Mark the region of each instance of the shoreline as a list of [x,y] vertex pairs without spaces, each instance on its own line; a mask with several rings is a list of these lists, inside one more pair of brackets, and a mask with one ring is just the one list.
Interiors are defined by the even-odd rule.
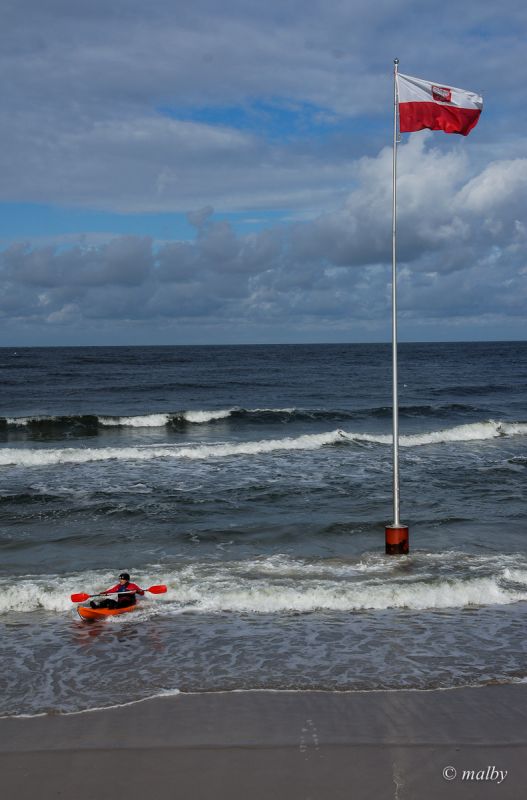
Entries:
[[[5,717],[0,720],[0,766],[5,794],[25,800],[37,793],[40,799],[75,796],[79,800],[114,796],[117,782],[132,793],[162,791],[170,797],[225,800],[276,798],[280,800],[333,800],[375,797],[403,800],[484,796],[483,784],[496,783],[499,778],[461,781],[463,771],[474,771],[474,777],[487,767],[507,775],[500,781],[500,798],[518,800],[527,784],[527,684],[518,683],[439,690],[319,691],[244,690],[154,697],[114,708],[35,717]],[[441,770],[452,765],[460,772],[455,780],[444,780]]]
[[49,717],[58,718],[89,714],[100,712],[109,712],[148,702],[174,698],[179,696],[192,697],[219,695],[254,694],[308,694],[313,695],[317,694],[338,695],[363,694],[417,693],[422,694],[431,693],[454,692],[467,689],[474,690],[497,686],[518,686],[527,685],[527,678],[520,678],[509,681],[491,682],[476,684],[465,684],[450,686],[438,686],[427,688],[414,687],[396,688],[370,688],[364,689],[346,688],[342,689],[324,688],[300,688],[296,689],[288,688],[248,688],[226,689],[181,690],[179,689],[167,690],[140,698],[106,706],[97,706],[68,711],[63,711],[54,709],[32,713],[14,713],[0,714],[0,723],[4,720],[29,720]]

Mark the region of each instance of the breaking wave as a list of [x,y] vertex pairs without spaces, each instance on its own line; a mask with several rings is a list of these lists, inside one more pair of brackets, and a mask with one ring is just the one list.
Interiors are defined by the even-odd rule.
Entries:
[[[400,436],[400,446],[410,447],[451,442],[480,441],[508,436],[527,435],[527,423],[513,422],[509,423],[505,422],[489,420],[490,421],[471,423],[437,431]],[[354,439],[359,440],[384,444],[392,444],[392,435],[350,434]]]
[[7,429],[25,429],[36,431],[65,431],[78,429],[96,432],[99,428],[118,427],[147,428],[173,426],[188,424],[204,424],[227,418],[233,413],[234,409],[170,412],[153,413],[138,415],[115,416],[109,415],[68,415],[13,417],[0,418],[0,428]]
[[299,450],[314,449],[346,440],[346,436],[341,430],[325,434],[309,435],[292,438],[251,442],[208,445],[183,446],[179,445],[114,447],[88,448],[47,448],[43,449],[29,448],[6,448],[0,451],[0,465],[37,466],[112,460],[150,460],[160,458],[187,459],[204,459],[212,457],[225,457],[241,455],[255,455],[268,453],[280,450]]
[[[390,418],[392,411],[390,406],[378,406],[374,407],[352,410],[337,409],[333,410],[290,408],[258,408],[248,409],[237,407],[222,409],[189,410],[158,412],[134,415],[75,414],[69,415],[41,415],[14,417],[0,417],[0,430],[25,429],[30,432],[63,431],[83,431],[96,433],[100,429],[115,427],[147,428],[168,427],[178,429],[190,425],[208,424],[227,419],[232,423],[241,422],[260,423],[310,421],[341,421],[372,418]],[[399,415],[404,418],[435,417],[447,417],[475,412],[479,409],[469,405],[457,404],[445,404],[441,405],[420,405],[400,406]]]
[[527,584],[522,592],[503,588],[496,579],[481,578],[469,581],[439,580],[434,582],[422,581],[407,584],[365,585],[318,585],[313,581],[310,585],[295,587],[279,587],[259,582],[244,581],[236,587],[212,586],[210,591],[179,587],[175,590],[173,599],[183,607],[200,611],[217,612],[223,611],[265,613],[289,612],[340,611],[380,610],[394,608],[421,610],[436,608],[460,608],[498,604],[506,604],[527,599]]
[[[472,556],[465,553],[419,554],[408,560],[406,573],[401,574],[399,563],[381,556],[369,556],[354,562],[320,559],[311,561],[281,556],[262,557],[258,559],[218,563],[200,562],[167,572],[158,566],[133,574],[143,587],[161,581],[167,585],[168,593],[144,602],[142,611],[153,613],[161,609],[164,614],[180,614],[184,612],[215,613],[225,612],[266,614],[295,612],[304,613],[323,611],[349,612],[366,610],[403,609],[417,610],[438,609],[458,609],[494,605],[504,605],[527,600],[527,565],[521,556]],[[37,611],[64,612],[75,608],[70,599],[70,593],[81,591],[90,592],[108,586],[115,579],[109,572],[92,572],[67,576],[28,576],[17,580],[1,579],[0,584],[0,613]]]
[[[256,456],[280,451],[313,450],[326,446],[360,443],[391,445],[392,435],[359,433],[338,429],[326,433],[306,434],[301,436],[232,443],[184,445],[175,444],[130,446],[126,447],[72,448],[4,448],[0,450],[0,466],[14,465],[27,467],[115,460],[141,461],[164,458],[177,459],[201,459],[237,456]],[[527,423],[488,421],[457,426],[443,430],[400,436],[400,445],[405,448],[435,444],[480,441],[503,437],[527,435]]]

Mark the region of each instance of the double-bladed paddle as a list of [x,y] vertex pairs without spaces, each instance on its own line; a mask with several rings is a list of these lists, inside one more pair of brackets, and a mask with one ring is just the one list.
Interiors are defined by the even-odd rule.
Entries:
[[[83,602],[93,597],[101,596],[101,594],[106,594],[106,592],[91,595],[84,593],[76,593],[71,595],[71,601],[76,603]],[[155,585],[143,590],[155,594],[167,593],[167,587],[164,585]],[[137,593],[132,591],[121,592],[118,594],[133,593]],[[116,594],[117,592],[113,593]]]

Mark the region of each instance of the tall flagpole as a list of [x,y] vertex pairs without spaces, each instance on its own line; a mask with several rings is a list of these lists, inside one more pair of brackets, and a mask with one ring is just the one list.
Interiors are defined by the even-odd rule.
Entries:
[[397,333],[397,279],[396,266],[397,262],[396,237],[397,228],[396,223],[397,154],[398,136],[398,86],[397,77],[399,60],[394,58],[394,90],[393,154],[392,171],[392,399],[393,421],[393,523],[385,528],[386,546],[386,554],[407,554],[409,549],[408,534],[408,526],[400,524],[399,448],[398,390]]

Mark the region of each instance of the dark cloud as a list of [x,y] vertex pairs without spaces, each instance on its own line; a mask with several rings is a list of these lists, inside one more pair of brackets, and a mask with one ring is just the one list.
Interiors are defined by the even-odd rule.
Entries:
[[3,273],[6,281],[24,284],[29,287],[50,288],[69,286],[89,287],[103,285],[132,286],[142,284],[148,276],[152,266],[152,241],[146,237],[137,237],[128,236],[115,239],[99,247],[83,247],[79,246],[67,249],[50,246],[36,250],[26,243],[17,243],[7,248],[2,254]]

